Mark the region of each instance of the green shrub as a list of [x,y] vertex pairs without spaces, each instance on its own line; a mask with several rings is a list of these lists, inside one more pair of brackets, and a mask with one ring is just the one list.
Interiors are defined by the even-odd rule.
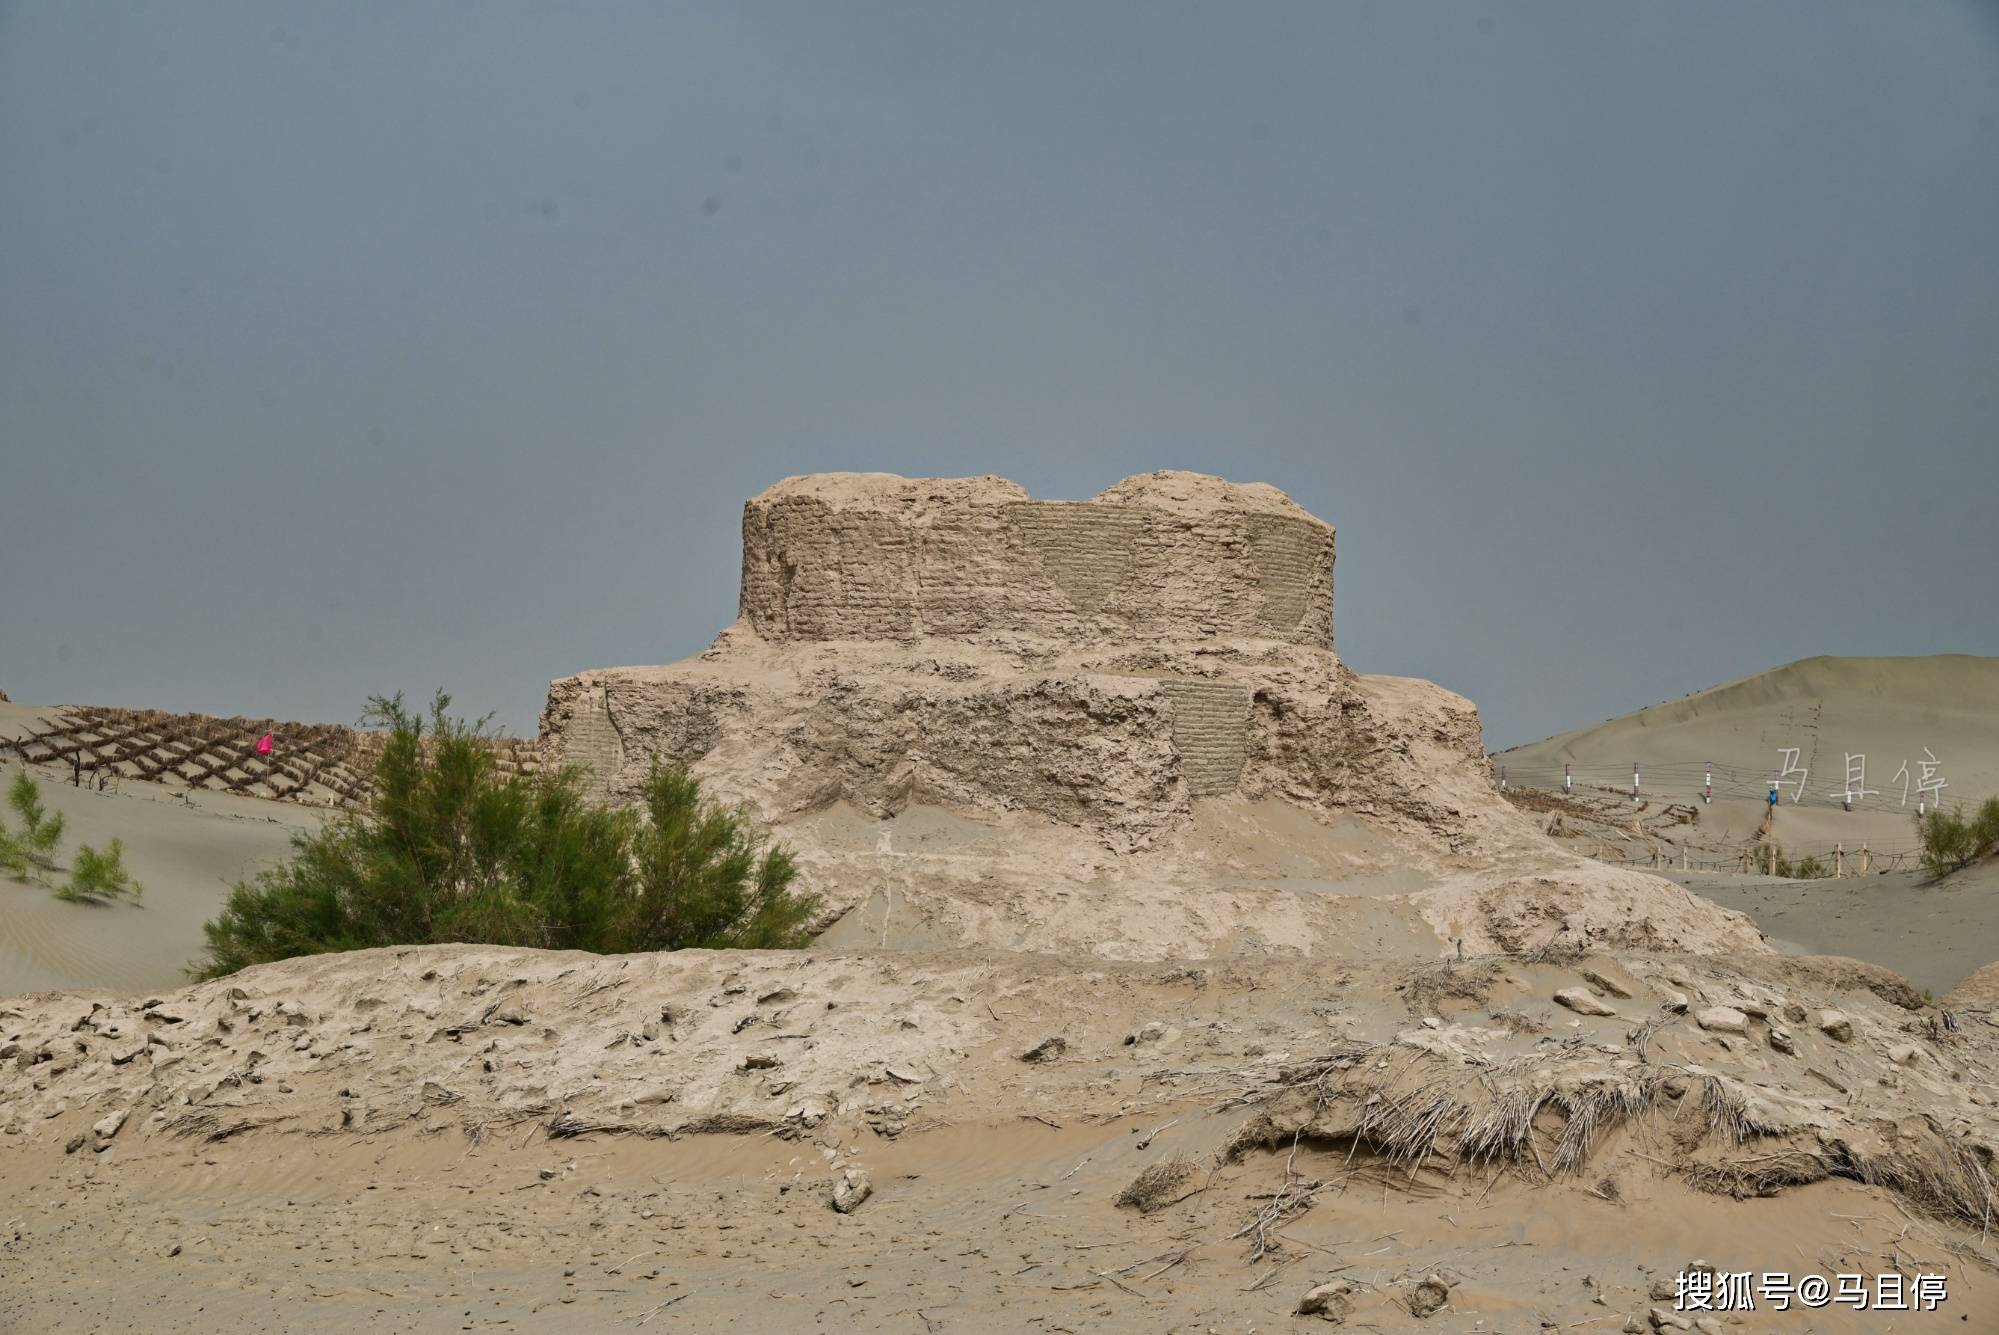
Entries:
[[75,855],[68,884],[56,892],[59,898],[71,901],[105,901],[140,898],[144,888],[131,878],[123,863],[124,847],[120,839],[113,838],[101,854],[89,845],[79,845]]
[[576,771],[531,776],[501,775],[483,725],[449,717],[449,697],[439,692],[426,718],[405,708],[401,696],[373,699],[363,722],[389,728],[367,806],[295,838],[290,860],[232,888],[220,917],[205,926],[208,953],[189,968],[196,977],[216,977],[256,963],[308,954],[392,945],[457,942],[614,952],[702,947],[795,947],[805,944],[818,902],[792,888],[797,869],[790,855],[750,830],[743,817],[704,798],[698,781],[677,768],[655,768],[646,785],[644,811],[611,811],[586,801]]
[[1799,879],[1817,879],[1826,877],[1830,874],[1825,865],[1816,854],[1807,855],[1801,860],[1794,862],[1780,851],[1774,861],[1774,875],[1781,877]]
[[1970,819],[1970,836],[1976,851],[1974,856],[1983,857],[1999,851],[1999,796],[1991,796],[1984,800]]
[[1999,798],[1988,798],[1973,816],[1966,817],[1961,804],[1949,811],[1939,809],[1917,819],[1921,863],[1933,876],[1940,876],[1962,868],[1999,844]]
[[42,806],[38,785],[25,768],[16,771],[8,786],[7,803],[23,822],[23,830],[18,834],[10,832],[4,820],[0,820],[0,867],[17,878],[46,882],[46,873],[55,870],[55,854],[65,830],[65,817],[60,813],[49,814]]

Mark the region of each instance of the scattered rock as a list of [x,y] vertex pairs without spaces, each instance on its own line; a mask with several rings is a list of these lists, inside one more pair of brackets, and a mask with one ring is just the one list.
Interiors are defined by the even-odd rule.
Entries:
[[1597,990],[1619,999],[1629,999],[1632,994],[1624,987],[1601,970],[1593,968],[1582,968],[1580,972],[1585,981]]
[[1335,1323],[1342,1322],[1351,1309],[1352,1284],[1345,1280],[1334,1280],[1316,1286],[1306,1292],[1300,1300],[1295,1310],[1298,1315],[1314,1315]]
[[1591,1016],[1609,1016],[1617,1014],[1612,1008],[1583,988],[1571,988],[1555,992],[1554,999],[1557,1003],[1579,1014]]
[[1693,1329],[1691,1322],[1669,1311],[1654,1306],[1647,1315],[1654,1331],[1684,1331]]
[[1773,997],[1769,994],[1742,989],[1738,991],[1734,1006],[1752,1018],[1765,1021],[1773,1011],[1781,1011],[1781,1000]]
[[1146,1024],[1132,1036],[1127,1039],[1127,1045],[1144,1042],[1154,1042],[1163,1038],[1166,1032],[1166,1026],[1160,1022],[1154,1021]]
[[1442,1308],[1448,1300],[1449,1285],[1440,1275],[1432,1273],[1412,1287],[1406,1296],[1407,1304],[1412,1315],[1418,1317],[1427,1317]]
[[1705,1031],[1712,1033],[1743,1035],[1747,1032],[1748,1017],[1741,1011],[1730,1007],[1718,1006],[1705,1009],[1696,1016],[1696,1023]]
[[107,1142],[114,1138],[125,1123],[129,1114],[129,1110],[122,1110],[106,1116],[95,1122],[90,1130],[99,1142]]
[[1052,1060],[1062,1055],[1067,1049],[1066,1040],[1059,1036],[1050,1036],[1018,1056],[1020,1061],[1038,1063]]
[[1769,1044],[1771,1048],[1786,1055],[1796,1055],[1795,1040],[1786,1028],[1772,1025],[1769,1034]]
[[834,1211],[844,1214],[852,1214],[872,1193],[872,1185],[865,1171],[857,1167],[850,1166],[841,1170],[832,1183],[830,1194],[830,1203]]
[[1850,1041],[1853,1035],[1852,1020],[1840,1011],[1827,1009],[1820,1012],[1818,1024],[1822,1033],[1840,1042]]
[[1676,991],[1669,991],[1661,1004],[1661,1009],[1674,1014],[1685,1014],[1689,1009],[1690,1001],[1686,994]]
[[1898,1065],[1909,1065],[1923,1060],[1925,1055],[1922,1049],[1914,1044],[1898,1044],[1888,1050],[1889,1059]]
[[114,1066],[128,1064],[146,1051],[149,1045],[143,1034],[122,1041],[114,1040],[109,1052],[109,1061]]

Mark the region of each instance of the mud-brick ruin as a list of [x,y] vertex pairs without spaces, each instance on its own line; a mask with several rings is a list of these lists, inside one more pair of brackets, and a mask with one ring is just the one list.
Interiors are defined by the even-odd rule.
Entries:
[[745,505],[739,618],[699,657],[668,666],[595,670],[553,683],[541,723],[542,760],[586,768],[601,798],[629,802],[655,760],[691,764],[717,794],[745,803],[801,853],[808,877],[836,913],[866,906],[884,942],[900,938],[895,903],[951,921],[925,942],[1027,943],[1039,915],[1114,885],[1126,907],[1156,891],[1166,915],[1146,926],[1077,923],[1088,949],[1159,953],[1176,926],[1221,948],[1276,949],[1271,922],[1290,915],[1294,937],[1325,905],[1230,905],[1230,898],[1280,886],[1328,889],[1397,869],[1400,888],[1417,889],[1474,865],[1491,870],[1507,848],[1546,844],[1493,794],[1476,714],[1468,701],[1425,682],[1357,676],[1333,652],[1334,530],[1275,489],[1181,471],[1133,476],[1082,502],[1036,500],[1004,478],[909,479],[883,474],[831,474],[785,479]]

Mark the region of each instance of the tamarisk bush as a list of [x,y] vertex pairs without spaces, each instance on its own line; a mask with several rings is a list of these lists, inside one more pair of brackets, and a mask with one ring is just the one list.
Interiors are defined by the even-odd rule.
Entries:
[[406,708],[401,695],[372,698],[362,722],[388,729],[366,803],[319,830],[295,835],[289,860],[233,887],[219,917],[205,926],[208,950],[188,971],[203,979],[292,956],[393,945],[459,942],[617,953],[687,948],[794,948],[806,944],[819,902],[795,888],[796,863],[740,814],[703,796],[700,782],[681,768],[656,765],[644,787],[641,810],[609,810],[585,799],[580,771],[503,773],[482,721],[469,722],[449,716],[450,697],[439,691],[426,714]]

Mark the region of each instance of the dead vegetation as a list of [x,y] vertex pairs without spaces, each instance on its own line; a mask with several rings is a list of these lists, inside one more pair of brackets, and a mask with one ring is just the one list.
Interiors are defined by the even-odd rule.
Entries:
[[[1454,1177],[1462,1168],[1504,1169],[1545,1184],[1583,1170],[1611,1132],[1640,1120],[1663,1115],[1677,1161],[1653,1159],[1699,1191],[1741,1199],[1773,1196],[1788,1188],[1838,1177],[1891,1190],[1921,1214],[1988,1234],[1999,1214],[1993,1150],[1983,1144],[1935,1132],[1891,1152],[1867,1154],[1837,1140],[1818,1150],[1789,1146],[1763,1154],[1729,1154],[1781,1131],[1758,1121],[1744,1090],[1726,1077],[1661,1068],[1611,1073],[1584,1065],[1563,1054],[1539,1054],[1485,1069],[1456,1069],[1425,1053],[1390,1066],[1391,1048],[1359,1045],[1286,1069],[1261,1090],[1235,1101],[1258,1109],[1224,1141],[1217,1160],[1230,1164],[1255,1151],[1287,1151],[1284,1184],[1235,1237],[1253,1236],[1253,1256],[1261,1257],[1275,1228],[1308,1208],[1327,1184],[1302,1177],[1294,1167],[1300,1146],[1345,1156],[1351,1177],[1372,1166],[1413,1190],[1426,1170]],[[1615,1204],[1622,1195],[1607,1175],[1591,1193]],[[1718,1150],[1727,1157],[1698,1159],[1703,1150]],[[1999,1268],[1999,1260],[1980,1250],[1978,1257]]]
[[1406,978],[1400,989],[1413,1014],[1440,1014],[1448,1002],[1460,1003],[1460,1008],[1485,1006],[1503,971],[1503,957],[1479,956],[1464,960],[1446,959],[1415,971]]
[[1786,1188],[1823,1181],[1831,1175],[1823,1159],[1815,1153],[1786,1150],[1769,1154],[1718,1162],[1693,1164],[1684,1170],[1683,1179],[1694,1189],[1739,1200],[1774,1196]]
[[1988,1236],[1999,1209],[1999,1187],[1995,1187],[1991,1148],[1965,1140],[1933,1132],[1913,1147],[1875,1156],[1861,1154],[1839,1144],[1829,1166],[1832,1174],[1870,1185],[1884,1186],[1898,1193],[1924,1213],[1978,1230],[1981,1240]]
[[1185,1189],[1198,1172],[1198,1166],[1191,1156],[1179,1154],[1161,1160],[1146,1167],[1113,1199],[1119,1207],[1136,1208],[1141,1214],[1150,1214],[1184,1199],[1194,1191]]

